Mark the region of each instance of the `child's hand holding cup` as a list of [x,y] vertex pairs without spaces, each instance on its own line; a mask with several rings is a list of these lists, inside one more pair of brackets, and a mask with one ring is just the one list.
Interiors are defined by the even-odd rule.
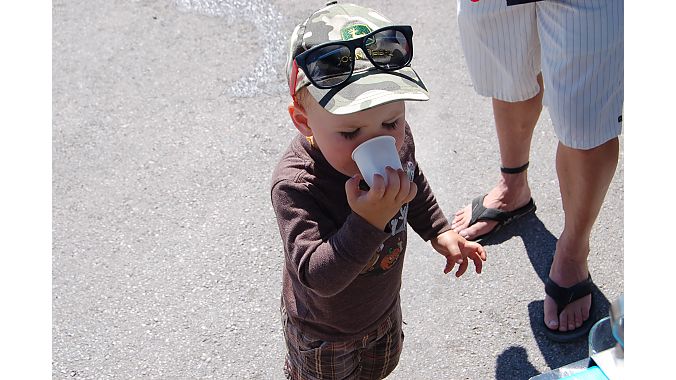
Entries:
[[393,136],[386,135],[373,138],[364,142],[354,149],[352,154],[352,158],[356,163],[366,183],[371,187],[373,184],[373,177],[375,173],[379,173],[385,180],[387,186],[387,173],[385,169],[388,165],[395,170],[403,168],[395,145],[395,140]]
[[[395,143],[395,139],[391,136],[379,136],[362,143],[353,151],[352,156],[358,167],[362,176],[371,189],[367,191],[360,190],[356,176],[346,182],[346,193],[350,207],[363,218],[377,228],[384,230],[387,224],[396,214],[402,205],[411,201],[417,193],[417,187],[415,183],[410,181],[402,167]],[[384,187],[379,183],[374,186],[374,177],[376,173],[380,174],[384,181]],[[389,174],[386,167],[390,167]],[[395,182],[389,183],[388,179]]]

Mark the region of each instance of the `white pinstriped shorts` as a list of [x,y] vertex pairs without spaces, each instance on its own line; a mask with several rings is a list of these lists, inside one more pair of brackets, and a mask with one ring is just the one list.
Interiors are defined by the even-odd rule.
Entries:
[[548,108],[558,138],[564,145],[577,149],[592,149],[619,135],[622,129],[624,58],[623,0],[547,0],[527,4],[507,6],[505,0],[458,0],[458,21],[462,46],[475,90],[481,95],[509,102],[523,101],[532,98],[540,91],[536,76],[542,71],[545,90],[544,103]]

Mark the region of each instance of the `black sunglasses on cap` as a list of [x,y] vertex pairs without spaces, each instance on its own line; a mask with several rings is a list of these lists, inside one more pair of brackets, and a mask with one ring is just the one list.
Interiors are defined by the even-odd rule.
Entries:
[[413,54],[412,36],[413,32],[411,26],[395,25],[381,28],[355,39],[344,41],[332,41],[318,45],[296,56],[294,60],[294,70],[293,74],[292,95],[295,89],[295,83],[298,67],[303,70],[306,76],[315,87],[322,89],[327,89],[343,84],[351,77],[355,66],[356,48],[360,48],[371,63],[376,67],[385,71],[398,70],[410,64]]

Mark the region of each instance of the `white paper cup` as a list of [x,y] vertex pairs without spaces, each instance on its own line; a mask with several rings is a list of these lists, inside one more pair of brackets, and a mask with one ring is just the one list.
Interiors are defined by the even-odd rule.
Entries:
[[387,183],[387,178],[385,168],[389,166],[396,170],[402,168],[401,162],[395,144],[395,138],[388,135],[386,136],[379,136],[366,141],[359,145],[352,153],[352,158],[356,163],[364,179],[369,186],[372,186],[374,173],[378,173],[382,175]]

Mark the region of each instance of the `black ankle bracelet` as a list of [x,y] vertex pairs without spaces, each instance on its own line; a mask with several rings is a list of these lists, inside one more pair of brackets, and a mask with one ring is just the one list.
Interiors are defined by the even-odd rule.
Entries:
[[529,162],[527,162],[524,165],[516,168],[509,168],[501,167],[500,169],[502,173],[511,174],[515,174],[520,173],[526,170],[529,166]]

